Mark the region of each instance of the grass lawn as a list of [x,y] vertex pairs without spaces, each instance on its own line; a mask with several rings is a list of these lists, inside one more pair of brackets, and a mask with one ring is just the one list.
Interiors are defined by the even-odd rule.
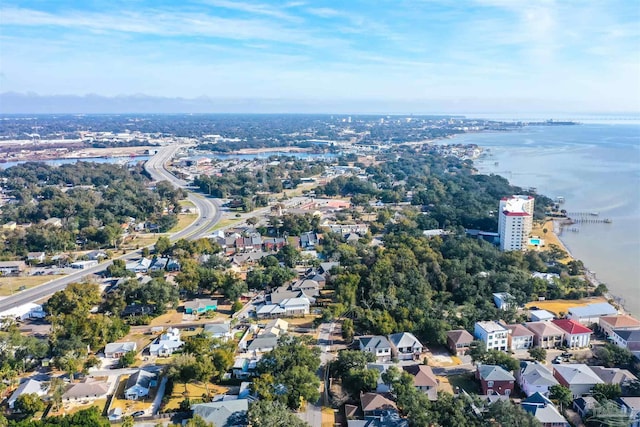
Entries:
[[[185,398],[185,384],[177,382],[174,385],[173,391],[169,399],[162,409],[164,411],[174,409],[178,409],[180,404]],[[188,397],[192,399],[202,399],[202,396],[207,393],[207,388],[204,383],[189,383],[186,385]],[[209,395],[223,394],[228,390],[227,388],[209,383],[208,386]]]
[[452,375],[447,377],[449,383],[454,391],[457,386],[469,393],[473,393],[478,394],[481,392],[480,387],[478,382],[475,378],[473,373],[468,373],[470,374]]
[[27,289],[37,286],[57,278],[61,276],[55,275],[46,275],[44,276],[35,276],[13,277],[0,277],[0,296],[9,296],[18,291],[23,286]]
[[130,240],[126,242],[123,246],[130,249],[138,247],[142,248],[156,243],[159,237],[166,236],[166,234],[160,233],[145,233],[143,234],[137,234]]
[[570,307],[584,306],[588,304],[596,303],[601,302],[606,302],[606,299],[603,297],[599,297],[595,298],[588,298],[577,300],[562,300],[564,299],[541,301],[536,301],[528,303],[525,305],[527,308],[533,306],[549,311],[553,313],[558,317],[560,312],[567,313]]
[[[544,240],[544,247],[540,250],[549,250],[550,245],[555,245],[561,248],[566,252],[567,256],[559,260],[561,263],[566,263],[574,259],[570,256],[569,252],[559,238],[554,232],[554,225],[552,220],[548,220],[542,225],[536,225],[535,223],[531,233],[532,236],[538,236]],[[547,229],[547,233],[542,232],[545,229]]]
[[181,323],[182,321],[183,314],[178,312],[174,309],[169,310],[164,314],[159,316],[153,319],[149,325],[150,327],[159,326],[164,326],[167,324]]
[[107,402],[107,399],[99,399],[83,405],[81,402],[65,403],[61,406],[60,410],[56,412],[52,410],[49,412],[48,417],[52,416],[61,415],[71,415],[79,411],[84,409],[88,409],[94,405],[102,413]]
[[224,218],[226,219],[221,219],[210,231],[212,231],[229,227],[244,221],[244,219],[242,218]]
[[188,214],[179,214],[178,217],[178,222],[173,228],[169,230],[169,233],[174,233],[181,230],[185,228],[196,220],[198,215],[194,213],[190,213]]
[[312,324],[314,320],[321,316],[313,315],[307,315],[303,317],[302,317],[286,319],[290,326],[300,327],[305,328],[310,328],[313,326]]
[[151,405],[155,396],[155,388],[151,390],[149,395],[147,398],[139,400],[128,400],[124,399],[124,392],[129,375],[121,378],[115,395],[112,400],[110,410],[116,408],[121,408],[124,415],[128,415],[134,412],[148,409]]

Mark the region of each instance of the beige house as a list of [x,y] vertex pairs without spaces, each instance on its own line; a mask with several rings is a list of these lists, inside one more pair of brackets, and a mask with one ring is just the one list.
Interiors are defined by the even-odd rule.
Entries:
[[608,337],[612,335],[613,330],[633,330],[640,329],[640,321],[629,315],[625,315],[611,316],[604,316],[599,318],[599,327],[604,334]]
[[564,338],[565,332],[561,329],[552,323],[542,321],[544,322],[529,322],[525,324],[526,328],[533,332],[534,336],[534,345],[546,349],[550,349],[562,346]]

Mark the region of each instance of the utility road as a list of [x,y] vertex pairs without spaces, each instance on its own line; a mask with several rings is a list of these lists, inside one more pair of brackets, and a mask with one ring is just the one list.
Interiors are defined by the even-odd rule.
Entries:
[[[95,266],[83,269],[68,275],[18,293],[0,300],[0,312],[31,302],[37,301],[65,288],[68,284],[82,280],[86,276],[104,271],[113,262],[107,261]],[[207,235],[209,230],[219,221],[222,213],[217,200],[189,192],[188,199],[197,207],[198,217],[192,224],[170,236],[171,240],[186,239],[197,239]],[[160,147],[156,155],[146,162],[145,168],[154,181],[168,181],[176,187],[186,188],[187,183],[170,173],[166,168],[166,164],[182,146],[176,144]],[[122,259],[126,261],[141,257],[141,251],[139,250],[116,257],[115,259]]]

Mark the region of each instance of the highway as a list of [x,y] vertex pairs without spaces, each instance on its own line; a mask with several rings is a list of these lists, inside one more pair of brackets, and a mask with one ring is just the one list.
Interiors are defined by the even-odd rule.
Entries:
[[[86,268],[65,276],[26,290],[0,300],[0,312],[31,302],[35,302],[63,289],[70,283],[81,281],[84,277],[104,271],[113,261],[106,261],[92,267]],[[192,193],[188,193],[188,199],[197,207],[198,217],[194,222],[182,230],[171,235],[171,240],[186,239],[196,239],[207,235],[209,230],[219,221],[222,213],[217,200]],[[175,186],[185,188],[187,183],[171,174],[165,167],[166,162],[183,146],[177,145],[159,147],[159,152],[146,162],[145,168],[154,181],[167,180]],[[131,260],[141,257],[141,250],[133,252],[116,257],[115,259]]]

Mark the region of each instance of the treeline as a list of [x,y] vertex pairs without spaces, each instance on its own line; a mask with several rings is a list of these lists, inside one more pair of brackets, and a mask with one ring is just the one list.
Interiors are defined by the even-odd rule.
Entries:
[[[271,157],[260,171],[252,170],[228,171],[223,169],[219,176],[210,176],[202,175],[194,180],[194,184],[203,192],[217,198],[236,198],[244,203],[237,207],[243,207],[245,211],[249,211],[256,207],[267,206],[269,197],[264,193],[279,193],[286,189],[294,189],[302,182],[302,178],[320,174],[324,171],[324,164],[320,162],[308,162],[285,157]],[[279,164],[273,164],[276,160]]]
[[[174,189],[168,182],[159,182],[154,190],[147,189],[149,182],[141,167],[130,169],[116,165],[81,162],[54,167],[42,163],[30,162],[0,171],[0,178],[5,180],[3,187],[9,195],[15,197],[16,202],[5,205],[0,216],[2,222],[32,223],[31,227],[8,232],[0,249],[6,255],[25,255],[27,251],[46,250],[52,252],[73,249],[78,241],[86,248],[107,247],[115,246],[122,233],[122,224],[145,222],[154,223],[162,233],[177,224],[176,212],[180,209],[179,201],[186,195],[181,189]],[[60,218],[61,224],[46,224],[42,222],[52,218]]]

